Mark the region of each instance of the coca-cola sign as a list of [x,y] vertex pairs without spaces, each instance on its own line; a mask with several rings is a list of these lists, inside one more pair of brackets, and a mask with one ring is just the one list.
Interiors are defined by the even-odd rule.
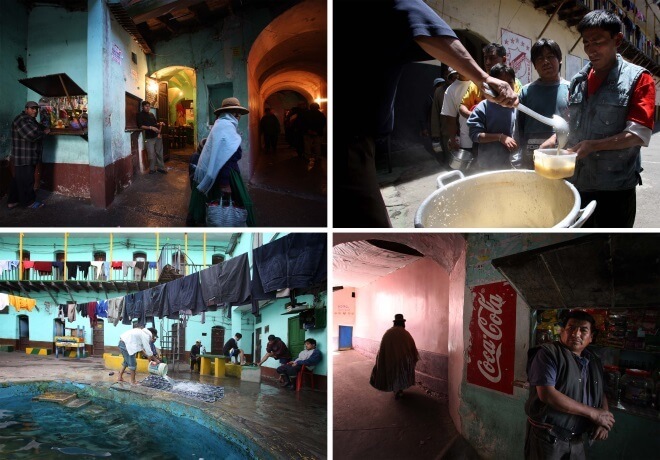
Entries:
[[469,327],[470,335],[470,345],[468,353],[467,381],[473,384],[503,392],[509,394],[513,394],[515,342],[516,304],[516,293],[508,282],[499,282],[472,287],[473,309],[472,316]]

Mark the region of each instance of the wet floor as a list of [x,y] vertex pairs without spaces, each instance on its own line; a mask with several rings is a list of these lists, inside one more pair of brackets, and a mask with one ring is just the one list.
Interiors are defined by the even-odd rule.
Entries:
[[391,459],[411,458],[422,459],[470,460],[479,458],[474,450],[457,431],[450,416],[447,401],[430,395],[420,385],[404,390],[404,397],[396,401],[392,392],[381,392],[370,386],[369,380],[374,361],[353,350],[334,352],[333,359],[333,448],[334,458],[347,460],[368,458]]
[[[20,352],[0,353],[0,386],[14,382],[61,381],[97,385],[123,392],[135,393],[136,397],[149,397],[161,399],[164,405],[171,400],[190,405],[217,419],[229,424],[249,440],[259,444],[273,454],[274,458],[296,458],[319,459],[327,458],[327,393],[304,388],[299,392],[279,388],[275,379],[263,377],[260,384],[242,381],[233,377],[219,378],[190,373],[186,365],[178,365],[179,372],[170,371],[167,375],[176,382],[194,382],[224,387],[224,397],[212,403],[128,383],[117,383],[118,371],[105,369],[102,358],[93,357],[81,359],[31,355]],[[147,378],[147,374],[137,373],[137,381]]]
[[[46,203],[44,207],[37,209],[16,208],[11,210],[7,209],[7,197],[0,197],[0,226],[8,227],[184,227],[190,197],[187,152],[176,151],[165,164],[168,174],[145,174],[134,176],[132,183],[118,194],[107,210],[92,206],[89,199],[69,197],[43,190],[37,190],[37,199]],[[259,157],[252,179],[247,184],[254,206],[258,227],[325,227],[327,223],[327,163],[324,156],[310,171],[306,161],[298,157],[295,151],[281,141],[277,154]]]

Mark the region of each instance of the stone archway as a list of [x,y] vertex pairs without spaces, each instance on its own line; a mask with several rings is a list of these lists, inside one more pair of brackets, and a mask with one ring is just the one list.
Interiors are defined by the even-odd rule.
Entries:
[[[248,87],[250,115],[249,119],[250,145],[259,146],[259,121],[262,116],[266,100],[276,93],[284,91],[294,91],[303,96],[307,103],[319,102],[322,111],[327,112],[327,3],[322,0],[310,0],[299,3],[275,18],[259,35],[253,43],[248,56]],[[249,176],[253,175],[259,149],[252,149],[251,154]]]

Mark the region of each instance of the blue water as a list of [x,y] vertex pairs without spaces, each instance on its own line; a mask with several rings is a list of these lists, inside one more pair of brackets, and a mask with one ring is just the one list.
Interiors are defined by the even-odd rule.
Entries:
[[0,397],[0,459],[68,459],[72,457],[88,459],[101,458],[160,460],[175,459],[229,459],[234,460],[246,458],[246,454],[211,430],[191,420],[173,416],[161,410],[124,405],[105,400],[96,400],[82,408],[74,409],[51,402],[33,402],[30,396]]

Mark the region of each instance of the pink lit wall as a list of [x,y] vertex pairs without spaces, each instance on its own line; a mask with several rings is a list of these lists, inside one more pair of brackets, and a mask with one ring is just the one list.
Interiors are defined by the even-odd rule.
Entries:
[[406,328],[414,338],[418,349],[446,355],[448,351],[448,302],[449,274],[430,258],[423,258],[369,285],[356,291],[356,310],[354,336],[379,342],[384,332],[390,328],[395,314],[402,313],[406,319]]

